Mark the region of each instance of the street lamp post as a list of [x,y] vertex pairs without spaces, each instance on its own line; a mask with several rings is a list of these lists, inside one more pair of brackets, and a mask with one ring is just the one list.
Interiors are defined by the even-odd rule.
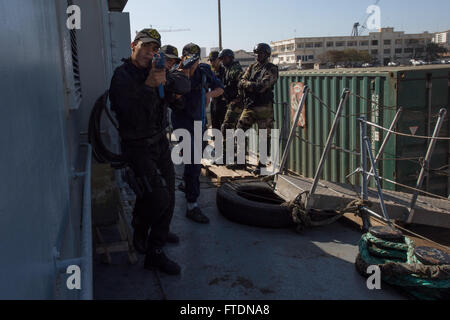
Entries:
[[218,14],[219,32],[219,49],[221,52],[223,48],[222,45],[222,31],[221,14],[221,0],[218,0]]

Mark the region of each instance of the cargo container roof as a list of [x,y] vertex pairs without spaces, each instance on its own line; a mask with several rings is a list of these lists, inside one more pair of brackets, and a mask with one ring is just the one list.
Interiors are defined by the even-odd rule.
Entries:
[[313,70],[315,69],[307,70],[293,70],[281,72],[279,72],[283,75],[295,75],[318,74],[352,74],[356,73],[365,74],[381,73],[398,72],[406,71],[423,70],[436,70],[447,69],[450,73],[450,65],[428,65],[424,66],[412,66],[392,67],[388,67],[356,68],[351,68],[331,69],[327,69]]

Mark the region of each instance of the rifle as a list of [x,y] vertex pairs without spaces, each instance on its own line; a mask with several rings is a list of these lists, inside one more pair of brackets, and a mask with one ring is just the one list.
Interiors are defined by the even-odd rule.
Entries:
[[198,55],[192,55],[194,56],[186,57],[188,58],[184,60],[181,65],[182,69],[190,69],[196,62],[200,60],[200,56]]
[[[165,69],[166,67],[166,58],[164,54],[164,53],[161,52],[158,56],[157,53],[154,57],[155,61],[155,68],[160,69]],[[161,83],[159,86],[159,95],[161,99],[164,99],[165,95],[164,94],[164,87]]]

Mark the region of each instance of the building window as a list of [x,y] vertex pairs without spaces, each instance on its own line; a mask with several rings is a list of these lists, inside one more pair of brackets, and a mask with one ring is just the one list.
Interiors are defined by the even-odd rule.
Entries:
[[375,49],[370,52],[374,55],[378,55],[378,51],[379,50]]
[[403,44],[403,40],[401,39],[396,39],[395,44],[398,45],[402,45]]
[[391,40],[384,40],[384,45],[391,45]]
[[327,47],[333,47],[334,46],[334,42],[327,42]]
[[316,48],[321,48],[323,45],[323,43],[319,42],[320,43],[315,43],[314,46]]
[[418,44],[419,42],[419,40],[417,39],[410,39],[406,42],[410,45],[414,44]]
[[369,45],[369,41],[361,41],[360,44],[360,46],[368,46]]
[[298,43],[297,48],[301,49],[299,48],[304,48],[304,46],[301,42],[301,44],[299,44]]
[[378,40],[372,40],[372,42],[371,42],[373,46],[377,46],[378,44]]
[[413,53],[414,52],[413,48],[405,48],[404,51],[404,53]]
[[302,60],[302,56],[297,56],[297,61],[298,61]]
[[314,60],[314,55],[309,55],[308,58],[310,60]]
[[305,46],[305,48],[312,48],[313,47],[313,43],[306,43]]
[[391,54],[391,49],[384,49],[384,54]]
[[403,50],[402,48],[396,48],[395,51],[396,54],[402,54]]
[[336,42],[336,47],[343,47],[345,44],[345,42],[341,41],[340,42]]

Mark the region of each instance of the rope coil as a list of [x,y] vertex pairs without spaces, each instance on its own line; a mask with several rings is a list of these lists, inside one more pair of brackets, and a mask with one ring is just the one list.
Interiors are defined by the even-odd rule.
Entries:
[[446,299],[450,298],[450,265],[423,265],[415,256],[415,244],[409,237],[404,237],[404,243],[396,243],[380,239],[369,233],[363,235],[359,243],[359,254],[355,262],[356,267],[362,275],[367,276],[367,267],[377,265],[381,271],[382,280],[392,285],[403,288],[416,298],[428,300],[441,299]]

